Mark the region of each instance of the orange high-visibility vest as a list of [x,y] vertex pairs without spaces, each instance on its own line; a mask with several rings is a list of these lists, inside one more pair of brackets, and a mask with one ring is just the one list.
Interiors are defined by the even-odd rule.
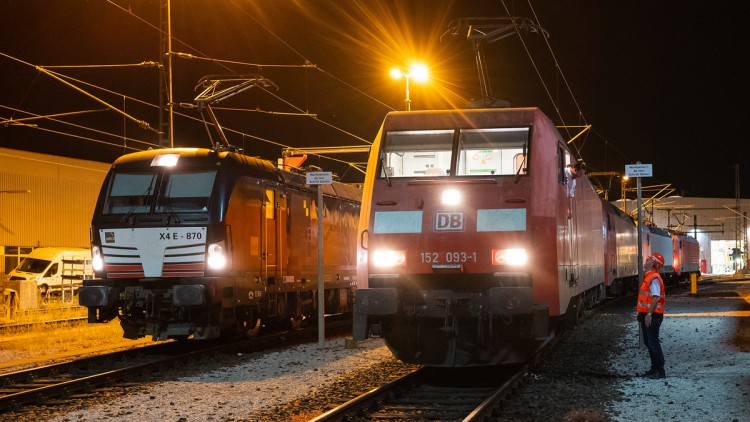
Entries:
[[637,312],[642,313],[646,313],[650,311],[651,303],[653,299],[650,286],[654,278],[658,279],[660,286],[660,296],[657,303],[657,307],[654,309],[654,313],[664,314],[664,307],[666,299],[665,296],[665,289],[663,281],[657,270],[651,270],[644,275],[644,279],[640,286],[637,301]]

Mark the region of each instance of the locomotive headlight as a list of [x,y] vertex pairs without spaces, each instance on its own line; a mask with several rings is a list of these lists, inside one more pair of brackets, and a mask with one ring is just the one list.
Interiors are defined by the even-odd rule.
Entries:
[[380,267],[406,266],[406,251],[402,250],[374,250],[372,256],[372,262],[375,267]]
[[171,153],[169,154],[161,154],[156,156],[152,161],[151,166],[168,167],[175,167],[181,155]]
[[208,267],[212,269],[221,269],[225,267],[227,262],[227,258],[225,252],[224,245],[224,241],[208,245],[207,263]]
[[525,249],[516,248],[518,249],[492,249],[492,265],[503,265],[518,266],[526,264],[528,258]]
[[443,191],[442,196],[442,203],[445,205],[455,205],[459,204],[461,200],[461,196],[459,191],[454,189],[448,189]]
[[104,262],[102,257],[100,248],[97,246],[92,246],[92,267],[94,271],[99,271],[103,270],[104,266]]

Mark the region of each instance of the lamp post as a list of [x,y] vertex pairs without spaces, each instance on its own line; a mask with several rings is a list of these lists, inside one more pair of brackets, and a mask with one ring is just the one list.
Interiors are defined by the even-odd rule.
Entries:
[[401,69],[397,68],[392,69],[390,73],[391,77],[395,79],[405,78],[405,99],[406,111],[411,111],[410,86],[410,80],[413,79],[418,82],[422,82],[428,80],[428,71],[426,66],[422,64],[413,64],[408,73],[404,73]]
[[621,196],[622,206],[623,212],[627,213],[626,184],[629,178],[627,175],[622,175],[621,180]]

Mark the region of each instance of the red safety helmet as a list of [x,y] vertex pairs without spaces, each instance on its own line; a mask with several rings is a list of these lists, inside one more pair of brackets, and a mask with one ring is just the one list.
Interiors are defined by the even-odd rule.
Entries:
[[652,255],[647,258],[651,260],[659,266],[664,266],[665,262],[665,260],[662,254],[658,253],[653,253]]

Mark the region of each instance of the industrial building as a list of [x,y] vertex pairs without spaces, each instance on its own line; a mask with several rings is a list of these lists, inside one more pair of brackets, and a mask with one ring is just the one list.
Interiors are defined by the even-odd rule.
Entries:
[[[650,223],[662,228],[685,233],[697,239],[700,245],[701,272],[711,274],[731,274],[747,267],[748,214],[750,210],[750,200],[733,198],[697,198],[673,196],[653,200],[649,198],[643,198],[642,218],[646,225]],[[635,218],[636,200],[627,200],[624,209],[621,201],[613,201],[615,205],[625,210]]]
[[89,247],[89,229],[92,215],[100,188],[111,164],[4,148],[0,148],[0,255],[0,272],[7,275],[33,248],[49,246],[76,247]]

